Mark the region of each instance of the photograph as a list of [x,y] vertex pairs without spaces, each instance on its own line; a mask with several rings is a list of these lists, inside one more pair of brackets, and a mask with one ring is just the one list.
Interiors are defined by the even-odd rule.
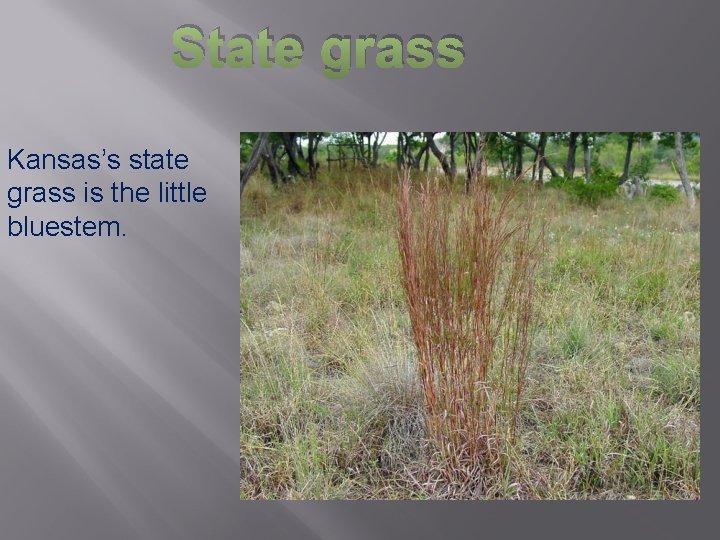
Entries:
[[700,499],[700,132],[241,132],[240,136],[240,500],[447,500],[625,500]]

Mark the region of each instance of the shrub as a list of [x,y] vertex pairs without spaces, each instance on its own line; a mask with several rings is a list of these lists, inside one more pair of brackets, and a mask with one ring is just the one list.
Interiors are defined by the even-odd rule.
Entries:
[[651,172],[655,165],[652,155],[648,152],[644,152],[639,154],[635,162],[630,169],[630,177],[638,177],[642,180],[647,180],[649,177]]
[[609,169],[603,166],[595,159],[592,165],[592,174],[589,182],[582,177],[568,178],[557,177],[553,178],[544,185],[548,187],[563,189],[575,197],[580,203],[593,207],[597,207],[602,200],[616,196],[619,183],[619,177]]
[[554,176],[543,185],[546,187],[560,189],[566,188],[567,181],[565,177],[559,176]]
[[664,184],[654,184],[650,189],[648,194],[650,198],[660,200],[666,202],[677,202],[680,198],[680,194],[678,190],[674,187],[670,185]]
[[575,178],[566,182],[566,190],[575,196],[580,203],[596,208],[602,200],[614,197],[617,193],[618,181],[611,181],[592,178],[588,183],[582,178]]
[[519,186],[518,180],[496,203],[493,199],[486,174],[474,184],[469,194],[460,201],[458,213],[451,215],[451,194],[436,181],[427,181],[416,198],[407,172],[402,179],[398,202],[399,216],[399,245],[402,262],[403,277],[425,402],[427,431],[439,455],[440,471],[450,484],[475,493],[488,490],[488,481],[502,471],[507,463],[507,447],[515,433],[529,352],[528,338],[533,310],[534,278],[540,252],[540,236],[531,235],[532,208],[512,208]]

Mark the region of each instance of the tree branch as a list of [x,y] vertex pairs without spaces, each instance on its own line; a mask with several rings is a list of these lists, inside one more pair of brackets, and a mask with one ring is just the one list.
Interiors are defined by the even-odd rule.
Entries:
[[[538,152],[538,146],[526,139],[518,137],[512,134],[505,132],[500,132],[500,134],[509,139],[516,142],[520,142],[529,148],[537,152]],[[560,176],[555,169],[550,163],[544,154],[541,158],[544,164],[548,169],[553,177]]]

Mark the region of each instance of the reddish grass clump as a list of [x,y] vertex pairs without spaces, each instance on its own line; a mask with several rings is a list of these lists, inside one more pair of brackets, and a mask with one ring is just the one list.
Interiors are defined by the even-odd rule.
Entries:
[[404,284],[426,407],[426,429],[436,451],[437,467],[446,481],[464,493],[487,494],[493,480],[506,470],[508,446],[515,434],[529,353],[529,335],[533,311],[534,279],[541,248],[541,235],[532,233],[533,205],[519,203],[520,180],[495,199],[486,173],[481,175],[466,195],[459,197],[437,181],[427,181],[417,190],[412,187],[409,173],[402,175],[398,200],[399,220],[399,240]]

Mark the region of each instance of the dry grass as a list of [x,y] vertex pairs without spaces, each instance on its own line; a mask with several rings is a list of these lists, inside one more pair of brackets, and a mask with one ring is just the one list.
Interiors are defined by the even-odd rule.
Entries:
[[[252,179],[243,196],[241,228],[241,369],[240,408],[241,498],[394,499],[481,497],[560,499],[697,498],[700,492],[700,320],[699,207],[689,213],[682,204],[664,204],[648,199],[603,201],[596,210],[581,206],[560,190],[545,189],[534,194],[537,221],[545,223],[544,250],[536,272],[536,311],[525,383],[520,401],[516,441],[501,452],[512,466],[481,490],[460,492],[438,479],[435,446],[425,424],[425,403],[397,245],[397,174],[393,171],[345,172],[276,190],[263,178]],[[460,184],[447,198],[455,221],[464,197]],[[489,188],[497,204],[504,196],[509,184],[491,179]],[[517,197],[523,202],[528,193],[520,186]]]
[[424,182],[416,198],[407,171],[402,177],[398,198],[399,240],[403,277],[426,409],[426,426],[437,452],[435,462],[444,479],[460,494],[480,494],[498,483],[493,479],[503,475],[508,461],[506,448],[514,439],[529,354],[529,335],[533,306],[534,282],[540,247],[539,236],[531,234],[533,207],[529,204],[516,204],[519,181],[495,202],[486,174],[474,184],[467,196],[455,206],[453,194],[437,180]]

